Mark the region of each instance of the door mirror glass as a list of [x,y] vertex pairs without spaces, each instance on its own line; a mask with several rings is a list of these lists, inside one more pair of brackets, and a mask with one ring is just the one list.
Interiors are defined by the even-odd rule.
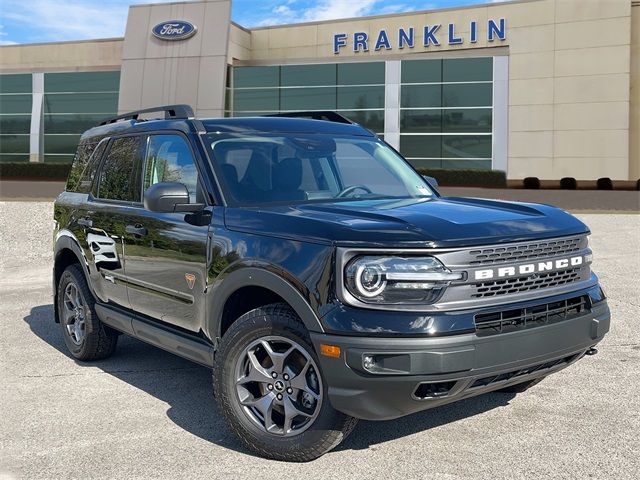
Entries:
[[165,213],[182,212],[195,212],[203,209],[205,205],[196,203],[190,203],[190,197],[188,189],[184,184],[175,182],[160,182],[149,187],[144,194],[144,207],[149,211]]

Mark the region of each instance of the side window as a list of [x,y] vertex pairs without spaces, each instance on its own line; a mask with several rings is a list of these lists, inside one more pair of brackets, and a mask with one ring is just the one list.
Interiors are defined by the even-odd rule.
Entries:
[[144,190],[157,183],[164,182],[176,182],[184,184],[189,191],[191,203],[197,203],[198,174],[192,153],[185,139],[179,135],[151,135],[149,139],[146,157],[144,180]]
[[96,174],[108,142],[104,141],[95,148],[83,173],[77,186],[76,191],[82,193],[89,193],[91,190],[94,178]]
[[92,154],[98,142],[94,140],[92,143],[80,143],[77,148],[73,163],[68,175],[65,190],[69,192],[79,192],[79,182],[83,171],[85,171]]
[[124,201],[137,202],[141,201],[140,178],[142,150],[142,137],[135,136],[112,139],[106,158],[103,162],[100,176],[98,194],[98,198]]

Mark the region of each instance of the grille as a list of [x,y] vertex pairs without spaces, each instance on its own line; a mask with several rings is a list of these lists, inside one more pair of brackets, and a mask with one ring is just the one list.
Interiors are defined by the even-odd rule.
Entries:
[[481,298],[505,295],[565,285],[580,280],[580,268],[572,268],[572,269],[527,276],[477,283],[475,284],[476,292],[470,295],[473,298]]
[[489,376],[477,380],[468,388],[471,389],[479,387],[484,387],[495,384],[505,382],[514,378],[530,374],[536,372],[540,372],[546,370],[556,369],[570,363],[580,357],[581,353],[580,353],[543,363],[522,369],[516,370],[498,375]]
[[468,253],[472,259],[469,265],[475,265],[494,264],[508,262],[513,262],[572,253],[580,250],[584,237],[574,237],[574,238],[550,240],[539,242],[473,250]]
[[587,296],[581,296],[564,300],[523,308],[490,313],[477,314],[475,318],[476,332],[478,336],[485,336],[541,326],[559,322],[572,318],[585,312],[589,307]]

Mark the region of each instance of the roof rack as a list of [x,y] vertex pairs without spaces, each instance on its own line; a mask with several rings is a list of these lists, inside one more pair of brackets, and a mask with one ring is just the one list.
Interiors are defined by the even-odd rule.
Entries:
[[161,106],[145,109],[130,112],[103,120],[99,125],[101,126],[117,122],[123,120],[138,120],[139,115],[147,113],[158,112],[164,112],[165,116],[164,119],[185,119],[194,117],[194,112],[191,106],[184,104],[178,104],[172,105]]
[[328,121],[337,123],[354,124],[355,122],[336,112],[332,111],[301,111],[297,112],[290,112],[274,114],[264,115],[267,117],[279,117],[300,118],[304,118]]

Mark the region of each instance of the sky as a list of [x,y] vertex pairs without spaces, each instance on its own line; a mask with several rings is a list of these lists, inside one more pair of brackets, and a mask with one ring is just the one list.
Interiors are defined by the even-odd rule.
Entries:
[[[0,45],[117,37],[123,36],[129,4],[162,3],[176,0],[0,0]],[[334,19],[442,8],[493,2],[502,0],[233,0],[232,20],[246,27],[251,27]]]

